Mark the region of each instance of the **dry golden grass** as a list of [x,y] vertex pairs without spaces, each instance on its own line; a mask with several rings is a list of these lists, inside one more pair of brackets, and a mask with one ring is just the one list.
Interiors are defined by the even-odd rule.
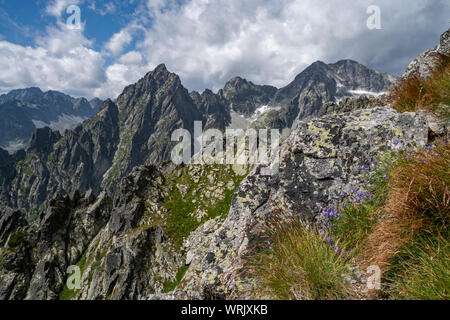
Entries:
[[442,105],[450,105],[450,56],[440,55],[438,64],[431,74],[427,79],[423,79],[417,76],[413,76],[399,80],[395,86],[391,90],[389,99],[393,108],[400,112],[414,111],[421,110],[426,110],[439,113],[442,117],[446,118],[450,115],[448,108],[441,110],[437,109]]
[[419,232],[428,232],[432,234],[448,229],[450,209],[450,147],[441,141],[435,149],[414,154],[407,159],[399,159],[389,174],[388,188],[386,200],[383,210],[383,215],[368,238],[366,248],[363,254],[363,259],[366,265],[377,265],[384,271],[390,267],[392,260],[406,244],[411,243]]

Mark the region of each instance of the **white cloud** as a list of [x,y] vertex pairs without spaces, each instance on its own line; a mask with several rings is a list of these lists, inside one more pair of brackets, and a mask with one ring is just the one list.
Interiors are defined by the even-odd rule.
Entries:
[[281,86],[285,85],[307,66],[317,60],[332,62],[345,58],[351,58],[385,71],[397,72],[406,67],[406,63],[416,56],[421,51],[438,42],[438,36],[445,28],[450,11],[444,0],[429,1],[383,0],[377,1],[382,13],[383,30],[369,30],[366,26],[368,5],[373,4],[373,0],[348,1],[332,0],[215,0],[193,0],[180,7],[177,3],[148,0],[148,15],[152,17],[152,27],[146,30],[145,40],[137,45],[151,68],[164,61],[171,71],[178,72],[187,88],[201,90],[206,87],[219,88],[233,76],[240,75],[255,82]]
[[105,46],[107,50],[111,52],[113,56],[117,56],[122,53],[125,47],[131,43],[132,39],[132,35],[131,35],[129,30],[127,29],[123,29],[117,33],[115,33],[107,43]]
[[89,5],[89,9],[93,10],[95,12],[100,15],[105,16],[105,15],[114,13],[116,11],[116,7],[114,3],[112,2],[108,2],[103,5],[104,6],[97,7],[96,1],[92,0],[91,4]]
[[[317,60],[332,62],[347,58],[354,59],[381,71],[399,72],[422,51],[434,45],[439,41],[438,36],[447,28],[450,9],[446,0],[396,0],[377,0],[382,16],[382,30],[370,30],[365,26],[368,16],[366,10],[373,0],[348,1],[334,0],[184,0],[143,0],[127,25],[108,40],[100,52],[92,49],[93,43],[84,36],[84,27],[80,30],[67,30],[62,19],[69,4],[84,4],[85,0],[52,0],[45,11],[57,19],[56,25],[48,28],[46,36],[38,38],[34,47],[16,45],[6,41],[0,41],[0,91],[33,85],[63,91],[73,95],[108,97],[116,97],[125,86],[136,81],[159,64],[165,62],[169,70],[178,74],[187,88],[201,91],[205,88],[220,89],[230,78],[239,75],[259,84],[271,84],[279,87],[285,85],[307,66]],[[89,2],[92,9],[118,12],[119,6],[111,2],[109,7],[99,6],[98,2]],[[107,58],[113,58],[110,66],[103,66]],[[127,47],[136,43],[135,47],[127,53]]]
[[89,48],[90,42],[82,36],[81,31],[67,29],[63,24],[58,27],[51,27],[47,29],[47,36],[37,39],[37,45],[32,47],[18,45],[5,41],[0,41],[0,70],[0,86],[4,91],[27,86],[38,86],[45,90],[59,90],[77,96],[84,95],[90,97],[93,91],[106,82],[106,76],[103,69],[104,59],[101,54]]

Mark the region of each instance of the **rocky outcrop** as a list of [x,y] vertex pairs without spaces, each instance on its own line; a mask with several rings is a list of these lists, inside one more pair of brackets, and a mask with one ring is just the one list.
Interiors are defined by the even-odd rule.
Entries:
[[[209,168],[195,167],[180,167],[169,170],[165,173],[153,166],[135,167],[119,184],[112,200],[104,191],[97,197],[90,191],[83,195],[76,191],[69,195],[58,195],[50,201],[47,209],[31,225],[25,221],[21,212],[8,209],[3,213],[0,223],[0,299],[144,299],[164,293],[171,282],[177,281],[179,270],[188,269],[181,283],[176,283],[194,294],[193,298],[200,298],[200,279],[198,275],[202,267],[202,258],[209,246],[212,235],[223,220],[223,213],[228,212],[230,198],[237,184],[234,179],[238,179],[229,166]],[[67,271],[70,266],[77,266],[80,270],[81,288],[74,290],[67,289],[66,282],[69,275]]]
[[296,123],[290,136],[282,147],[282,159],[279,173],[273,176],[260,175],[261,167],[257,167],[241,184],[236,192],[227,219],[215,233],[207,254],[204,258],[201,285],[206,298],[257,298],[258,286],[256,280],[245,276],[245,258],[268,243],[264,232],[269,222],[275,217],[279,219],[284,216],[314,222],[319,211],[318,205],[325,205],[340,201],[343,195],[352,198],[354,188],[365,189],[371,174],[381,156],[386,153],[413,148],[422,148],[428,143],[428,132],[426,122],[422,115],[414,114],[400,114],[390,108],[376,107],[376,108],[329,116]]
[[403,75],[403,78],[411,77],[412,76],[417,76],[423,78],[427,78],[435,67],[439,60],[441,55],[445,55],[450,56],[450,29],[441,35],[440,44],[435,47],[424,52],[415,59],[408,65],[407,69]]
[[135,84],[127,87],[117,100],[120,113],[120,142],[111,167],[106,174],[103,184],[104,188],[111,190],[118,181],[131,171],[133,167],[145,164],[153,164],[160,163],[169,159],[172,148],[171,135],[173,131],[179,128],[184,128],[193,133],[194,121],[202,121],[203,117],[190,97],[188,92],[181,84],[179,77],[175,74],[169,72],[164,65],[160,65]]
[[347,97],[338,103],[332,102],[325,103],[320,110],[317,116],[319,117],[324,116],[330,114],[334,114],[350,112],[362,109],[366,109],[373,108],[377,106],[384,106],[389,105],[387,101],[386,96],[377,97],[362,95],[360,97],[354,98]]

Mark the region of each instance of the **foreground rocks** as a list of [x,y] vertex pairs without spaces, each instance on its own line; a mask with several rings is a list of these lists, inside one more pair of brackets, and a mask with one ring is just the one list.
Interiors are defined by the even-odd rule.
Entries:
[[377,107],[350,113],[326,116],[307,122],[299,122],[283,146],[279,174],[272,176],[261,176],[259,166],[241,183],[234,197],[229,215],[223,224],[215,233],[207,254],[203,259],[202,288],[205,298],[229,298],[250,299],[259,298],[257,280],[245,276],[245,258],[267,242],[265,235],[266,225],[275,217],[284,216],[314,222],[318,213],[318,204],[324,205],[341,200],[341,194],[351,196],[353,188],[359,188],[363,192],[371,174],[382,155],[390,152],[425,147],[428,142],[428,129],[423,115],[411,113],[400,114],[389,108]]

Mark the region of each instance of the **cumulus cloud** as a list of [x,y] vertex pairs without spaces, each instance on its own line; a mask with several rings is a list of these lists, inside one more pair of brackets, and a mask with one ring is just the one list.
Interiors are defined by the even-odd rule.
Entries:
[[70,30],[62,24],[57,27],[48,27],[47,35],[36,40],[37,46],[23,46],[0,40],[0,70],[0,86],[4,91],[27,86],[38,86],[45,90],[59,90],[77,96],[91,96],[93,91],[103,85],[107,79],[103,67],[104,59],[100,53],[89,48],[91,42],[82,35],[82,30]]
[[130,44],[132,40],[132,37],[129,30],[125,29],[122,29],[122,30],[114,34],[109,41],[105,44],[106,49],[110,51],[113,55],[114,56],[116,56],[122,53],[124,49],[124,47]]
[[145,40],[138,45],[151,67],[165,61],[170,69],[180,74],[184,83],[191,89],[201,90],[206,87],[217,89],[233,76],[241,75],[255,82],[281,86],[285,85],[307,66],[317,60],[332,62],[344,58],[352,58],[386,72],[399,73],[405,68],[407,63],[421,51],[435,44],[438,40],[438,35],[447,28],[447,21],[450,11],[447,1],[405,0],[381,0],[376,2],[382,13],[382,30],[369,30],[366,23],[369,16],[366,11],[372,0],[351,1],[325,0],[282,0],[278,1],[262,0],[219,0],[215,1],[192,0],[182,6],[175,4],[163,7],[158,1],[149,1],[148,11],[153,18],[152,28],[146,30]]
[[[448,0],[377,0],[376,4],[381,8],[381,30],[368,30],[366,23],[369,16],[366,11],[368,6],[373,4],[374,0],[345,1],[339,0],[160,0],[142,0],[127,25],[109,39],[100,51],[93,50],[93,43],[83,35],[84,30],[67,30],[62,19],[65,8],[71,4],[83,4],[84,0],[52,0],[45,11],[56,18],[56,24],[48,28],[45,36],[37,39],[34,47],[22,46],[0,40],[0,91],[34,85],[63,91],[73,95],[108,97],[116,97],[125,86],[136,81],[161,63],[165,63],[170,70],[179,74],[185,86],[190,90],[219,89],[232,77],[239,75],[257,83],[284,86],[306,67],[315,61],[334,62],[341,59],[350,58],[381,71],[399,74],[406,68],[407,64],[422,51],[436,44],[441,33],[448,28],[448,18],[450,11]],[[99,7],[98,1],[89,3],[92,10],[113,13],[118,11],[120,6]]]

